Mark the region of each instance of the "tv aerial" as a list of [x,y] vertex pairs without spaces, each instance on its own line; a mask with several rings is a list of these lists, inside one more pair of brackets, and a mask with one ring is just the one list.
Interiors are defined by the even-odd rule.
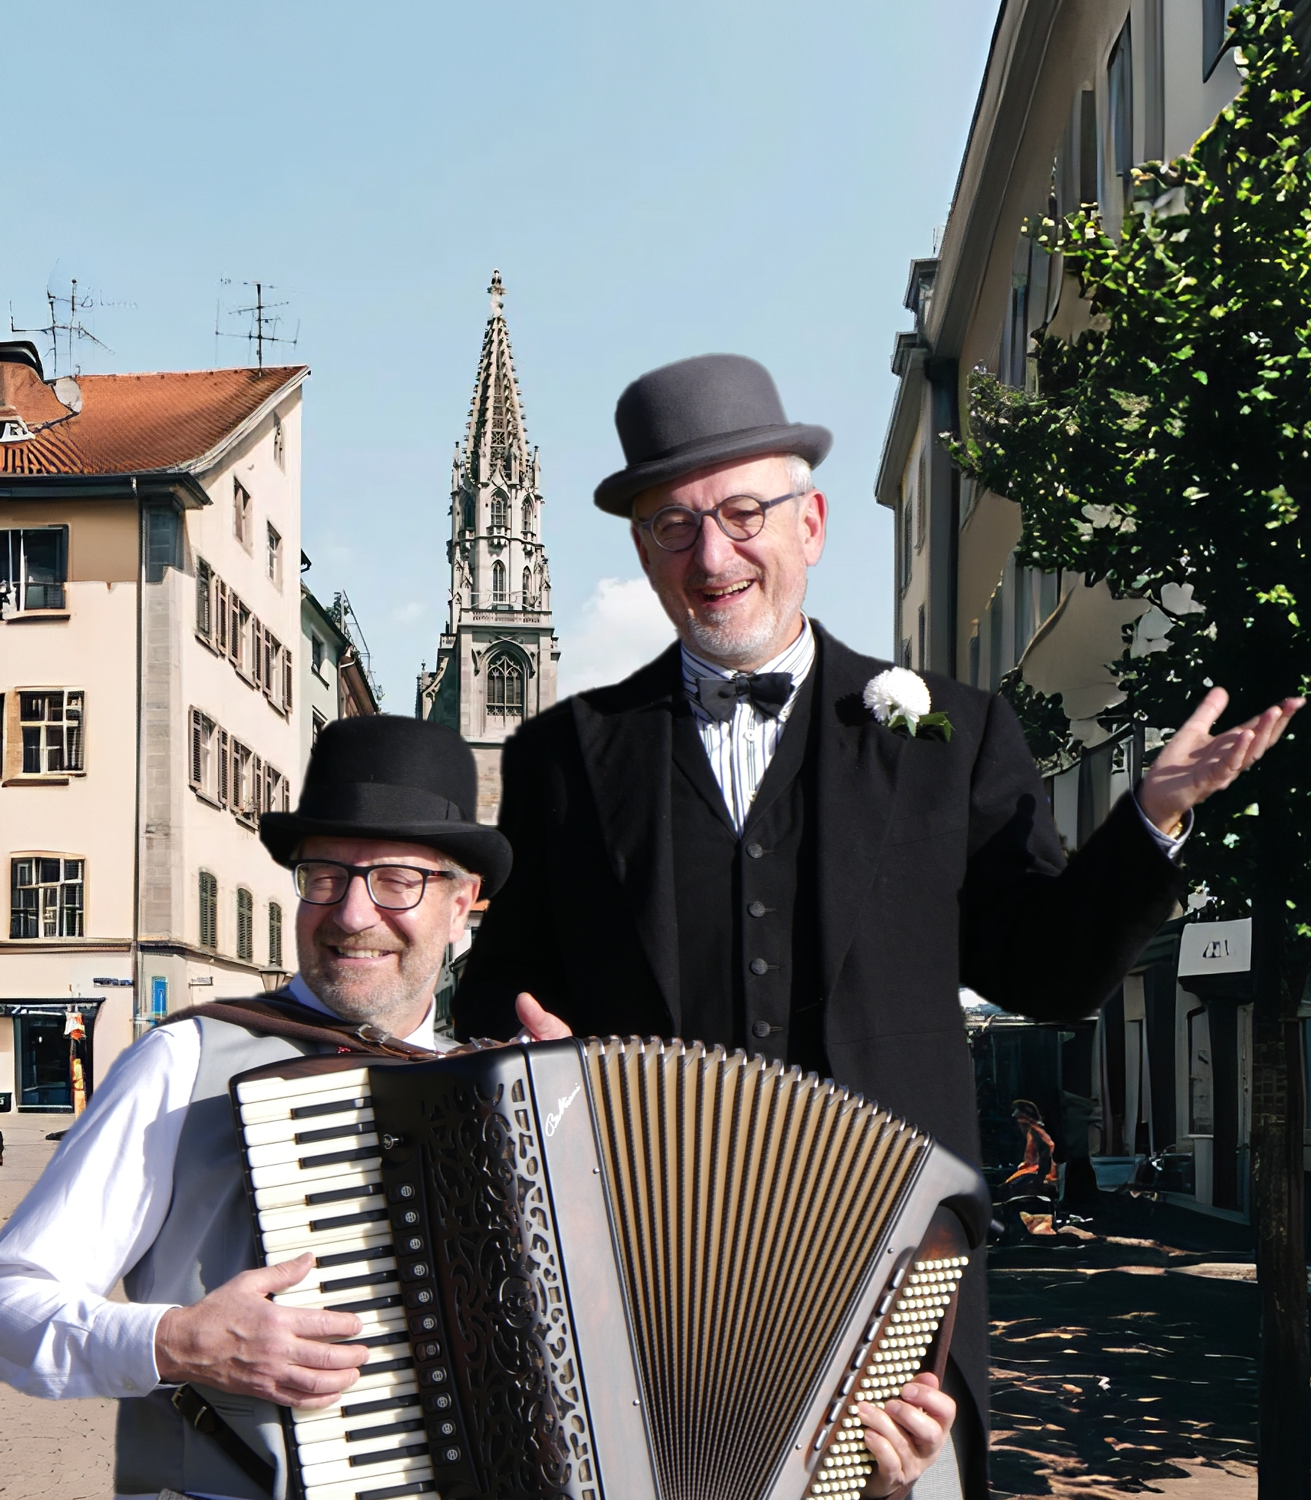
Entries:
[[[290,306],[288,300],[268,301],[266,294],[280,290],[271,284],[255,281],[238,283],[254,290],[254,301],[248,305],[228,308],[226,316],[230,318],[246,317],[250,320],[245,332],[224,331],[221,326],[224,316],[221,293],[216,305],[215,350],[215,363],[218,363],[218,340],[223,337],[243,340],[255,347],[257,369],[262,371],[265,345],[294,348],[298,345],[300,326],[298,319],[295,335],[290,338],[283,337],[278,332],[283,315],[276,310]],[[228,287],[234,284],[230,278],[221,278],[220,287]]]

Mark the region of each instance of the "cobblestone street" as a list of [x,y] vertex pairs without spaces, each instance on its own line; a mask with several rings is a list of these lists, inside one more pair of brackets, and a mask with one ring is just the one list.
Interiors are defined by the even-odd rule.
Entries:
[[[115,1402],[103,1399],[54,1402],[27,1397],[0,1382],[0,1500],[109,1500],[112,1495],[112,1455]],[[4,1136],[4,1165],[0,1169],[0,1224],[6,1221],[53,1153],[57,1143],[44,1139],[48,1133],[66,1128],[72,1118],[67,1115],[26,1115],[0,1114],[0,1130]]]
[[1195,1496],[1200,1500],[1255,1500],[1257,1305],[1253,1268],[1241,1228],[1181,1209],[1103,1197],[1106,1205],[1082,1231],[1095,1237],[1044,1236],[993,1249],[990,1266],[993,1378],[993,1476],[997,1497],[1115,1496],[1138,1493]]

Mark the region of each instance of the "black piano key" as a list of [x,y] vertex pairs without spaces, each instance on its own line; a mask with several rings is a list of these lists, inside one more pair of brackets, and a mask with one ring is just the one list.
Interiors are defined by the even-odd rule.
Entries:
[[332,1304],[325,1306],[324,1310],[339,1312],[357,1312],[399,1306],[402,1299],[397,1295],[386,1295],[369,1299],[353,1301],[341,1304]]
[[429,1480],[419,1480],[393,1486],[357,1491],[355,1500],[401,1500],[401,1498],[415,1495],[436,1493],[435,1481]]
[[298,1145],[309,1144],[336,1139],[372,1134],[376,1132],[375,1122],[368,1122],[351,1122],[347,1124],[297,1133],[293,1137],[293,1143]]
[[418,1406],[421,1398],[415,1393],[408,1393],[387,1399],[341,1406],[342,1420],[347,1420],[397,1409]]
[[323,1154],[299,1159],[297,1165],[302,1170],[310,1170],[322,1166],[333,1165],[379,1157],[381,1149],[377,1146],[369,1146],[350,1151]]
[[311,1232],[321,1232],[356,1224],[385,1221],[387,1217],[386,1209],[379,1209],[358,1212],[358,1213],[310,1221],[309,1228]]
[[412,1369],[415,1364],[411,1356],[390,1361],[371,1364],[368,1371],[369,1375],[397,1370]]
[[426,1456],[430,1453],[429,1446],[426,1442],[349,1456],[348,1462],[353,1467],[364,1467],[401,1458]]
[[322,1268],[362,1261],[386,1258],[395,1254],[395,1247],[387,1242],[378,1245],[317,1257],[315,1261],[315,1268]]
[[295,1120],[314,1118],[342,1112],[351,1109],[361,1109],[370,1107],[371,1100],[363,1097],[350,1098],[294,1108],[289,1113],[290,1119]]
[[393,1330],[384,1333],[364,1338],[353,1338],[349,1341],[354,1344],[359,1344],[365,1347],[379,1347],[404,1343],[408,1343],[408,1334],[402,1330]]
[[358,1429],[346,1433],[344,1440],[348,1443],[368,1441],[402,1432],[423,1431],[425,1423],[420,1419],[404,1420],[365,1429]]
[[397,1274],[394,1270],[374,1272],[358,1276],[322,1281],[318,1288],[325,1294],[369,1286],[384,1284],[397,1281]]
[[315,1206],[382,1194],[383,1186],[380,1182],[307,1194],[304,1201],[307,1206]]

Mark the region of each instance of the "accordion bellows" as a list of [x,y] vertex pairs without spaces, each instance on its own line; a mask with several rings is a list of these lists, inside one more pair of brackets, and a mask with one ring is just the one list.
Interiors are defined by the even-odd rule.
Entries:
[[[369,1286],[361,1301],[331,1291],[356,1282],[328,1280],[316,1305],[352,1307],[390,1332],[377,1366],[332,1414],[292,1413],[288,1425],[290,1468],[306,1500],[383,1500],[426,1493],[452,1500],[782,1500],[861,1494],[871,1474],[854,1402],[887,1399],[917,1369],[944,1364],[957,1283],[987,1220],[988,1198],[977,1173],[911,1126],[829,1082],[737,1053],[673,1042],[575,1041],[474,1051],[423,1064],[375,1064],[350,1071],[352,1149],[340,1184],[309,1180],[306,1199],[361,1197],[367,1234],[358,1253],[325,1242],[316,1260],[339,1271],[352,1254],[368,1258]],[[240,1119],[242,1088],[266,1101],[271,1089],[326,1089],[348,1059],[307,1059],[260,1070],[233,1084]],[[314,1124],[313,1140],[327,1140],[331,1094],[291,1110]],[[306,1232],[346,1234],[347,1217],[312,1219]],[[253,1203],[265,1253],[279,1260],[262,1228],[259,1185],[252,1170]]]

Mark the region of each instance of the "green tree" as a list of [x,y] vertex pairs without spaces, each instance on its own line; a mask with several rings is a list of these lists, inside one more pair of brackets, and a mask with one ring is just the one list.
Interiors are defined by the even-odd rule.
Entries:
[[[1288,694],[1307,692],[1311,661],[1311,117],[1288,3],[1253,0],[1231,16],[1246,81],[1241,93],[1185,158],[1136,172],[1132,205],[1119,238],[1108,237],[1095,210],[1028,227],[1078,278],[1095,316],[1074,346],[1045,337],[1036,341],[1036,390],[1026,395],[979,373],[971,378],[968,435],[952,452],[980,484],[1019,503],[1022,511],[1021,563],[1107,579],[1115,595],[1149,598],[1171,624],[1151,650],[1127,628],[1124,654],[1111,666],[1126,699],[1102,718],[1111,730],[1179,725],[1213,682],[1227,687],[1240,720]],[[1252,1156],[1262,1317],[1260,1483],[1261,1500],[1305,1500],[1311,1492],[1311,1434],[1303,1215],[1303,1082],[1297,1014],[1311,958],[1311,727],[1298,720],[1277,750],[1203,808],[1185,854],[1189,875],[1218,899],[1217,915],[1253,917],[1255,986]],[[1021,702],[1050,741],[1050,717]]]

